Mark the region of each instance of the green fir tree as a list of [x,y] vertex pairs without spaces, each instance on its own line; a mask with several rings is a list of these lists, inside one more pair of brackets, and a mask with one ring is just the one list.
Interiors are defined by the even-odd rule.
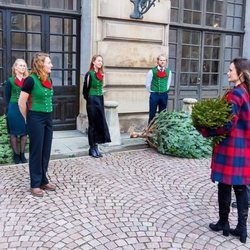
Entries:
[[[191,117],[192,117],[193,125],[197,128],[203,128],[216,129],[222,127],[228,122],[232,119],[232,108],[231,104],[229,104],[225,97],[218,97],[220,98],[212,99],[208,99],[202,100],[194,104]],[[217,144],[223,140],[226,136],[227,135],[220,135],[222,136],[218,136],[212,137],[212,146],[216,145]]]
[[203,138],[200,133],[196,130],[192,123],[191,117],[188,113],[182,112],[171,112],[163,111],[156,115],[155,119],[151,122],[146,132],[146,138],[149,144],[153,147],[157,148],[158,151],[163,154],[168,154],[180,157],[191,158],[206,158],[211,156],[212,150],[210,141]]

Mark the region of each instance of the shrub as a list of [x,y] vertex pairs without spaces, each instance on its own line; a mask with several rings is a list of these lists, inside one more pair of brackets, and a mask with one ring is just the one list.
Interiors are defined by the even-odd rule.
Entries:
[[4,115],[5,116],[0,116],[0,164],[12,163],[13,162],[12,155],[12,150],[9,143],[9,137],[8,133],[7,128],[6,116]]

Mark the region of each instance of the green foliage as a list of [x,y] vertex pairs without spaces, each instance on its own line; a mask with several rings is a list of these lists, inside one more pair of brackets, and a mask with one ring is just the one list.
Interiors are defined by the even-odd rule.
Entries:
[[12,152],[11,148],[9,144],[9,137],[7,129],[6,116],[4,115],[5,116],[0,116],[0,164],[12,163],[13,162],[12,157]]
[[182,112],[171,112],[163,111],[159,113],[150,125],[148,129],[147,138],[149,144],[155,146],[160,153],[165,154],[169,154],[181,157],[190,158],[205,158],[211,156],[211,142],[203,138],[198,131],[194,128],[192,124],[192,120],[189,114]]
[[[193,125],[196,127],[214,129],[221,127],[223,127],[226,123],[232,119],[232,111],[231,113],[232,108],[231,104],[228,103],[225,97],[219,97],[221,98],[203,100],[194,104],[191,117],[192,117]],[[225,138],[225,134],[220,136],[216,136],[212,138],[212,145],[218,144],[221,141]]]

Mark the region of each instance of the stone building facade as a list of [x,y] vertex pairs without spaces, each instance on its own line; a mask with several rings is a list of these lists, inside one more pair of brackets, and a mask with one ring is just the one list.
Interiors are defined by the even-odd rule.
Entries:
[[[83,1],[83,13],[92,13],[87,17],[83,16],[82,34],[81,45],[82,51],[81,66],[81,75],[87,70],[90,58],[92,54],[100,54],[104,56],[105,72],[105,99],[119,102],[118,108],[121,131],[128,131],[130,127],[142,128],[145,124],[148,114],[148,94],[145,88],[145,79],[148,69],[156,64],[156,57],[160,54],[164,54],[168,55],[168,39],[170,19],[170,1],[166,0],[156,4],[145,14],[143,19],[133,19],[129,17],[133,11],[133,5],[130,1],[104,0],[96,1]],[[78,117],[78,129],[83,130],[87,127],[85,103],[80,94],[80,113]]]
[[[160,54],[166,54],[168,58],[168,65],[174,74],[169,94],[168,110],[180,110],[182,105],[182,99],[189,97],[198,99],[218,97],[228,86],[226,75],[227,69],[231,59],[238,56],[245,56],[250,58],[250,50],[248,45],[250,41],[250,2],[245,0],[159,0],[145,13],[141,19],[132,18],[131,15],[134,11],[134,4],[129,0],[38,0],[34,1],[26,0],[0,0],[0,82],[2,83],[9,77],[11,66],[16,58],[23,57],[29,64],[33,53],[37,51],[44,51],[50,53],[54,67],[51,75],[55,89],[54,106],[54,122],[56,130],[78,129],[85,132],[88,123],[86,113],[85,102],[81,94],[83,77],[89,66],[90,60],[93,54],[100,54],[104,57],[105,73],[105,100],[119,102],[118,109],[121,132],[126,132],[133,128],[140,130],[146,125],[148,116],[148,102],[149,96],[144,86],[147,72],[156,62],[156,57]],[[5,112],[3,97],[3,87],[0,87],[0,115]]]

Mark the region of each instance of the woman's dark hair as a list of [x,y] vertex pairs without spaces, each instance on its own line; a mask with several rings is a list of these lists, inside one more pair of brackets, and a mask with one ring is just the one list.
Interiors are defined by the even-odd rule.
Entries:
[[239,77],[242,73],[242,82],[245,82],[247,87],[248,93],[250,93],[250,60],[249,60],[246,58],[236,58],[232,60],[231,63],[233,63],[236,69],[237,74]]

